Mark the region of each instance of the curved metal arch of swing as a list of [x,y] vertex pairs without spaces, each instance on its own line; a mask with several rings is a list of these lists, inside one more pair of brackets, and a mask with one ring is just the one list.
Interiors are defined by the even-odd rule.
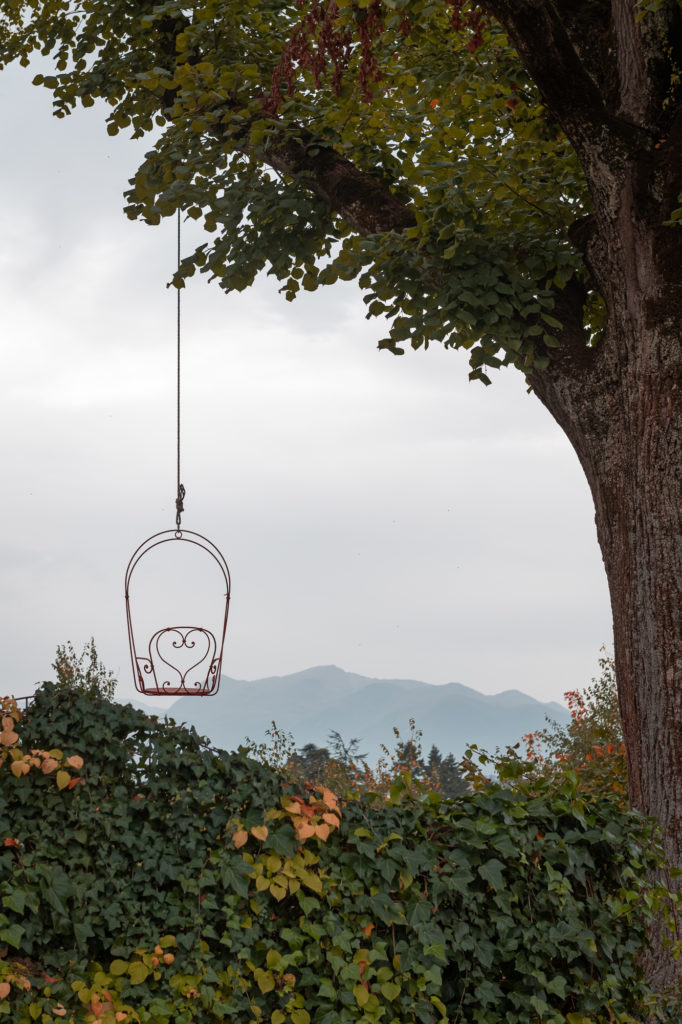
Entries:
[[[146,539],[136,550],[129,561],[125,576],[125,599],[129,644],[136,690],[147,696],[212,696],[218,691],[230,600],[230,573],[224,557],[218,548],[203,535],[191,531],[177,529],[158,532]],[[205,551],[219,567],[225,582],[225,606],[219,638],[203,626],[174,625],[160,628],[149,638],[142,653],[138,653],[131,607],[131,582],[134,571],[144,556],[153,549],[168,542],[190,543]],[[183,655],[183,661],[178,665],[173,663],[173,654]],[[186,665],[194,654],[197,660]]]

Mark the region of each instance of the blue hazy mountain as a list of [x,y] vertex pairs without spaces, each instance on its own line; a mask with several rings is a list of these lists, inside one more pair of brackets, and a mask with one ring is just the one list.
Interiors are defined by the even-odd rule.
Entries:
[[[247,737],[256,742],[266,739],[266,731],[274,720],[280,729],[293,735],[297,748],[309,743],[325,747],[330,730],[338,731],[347,743],[352,738],[360,739],[360,749],[372,764],[381,754],[381,743],[393,750],[395,726],[406,739],[411,717],[422,734],[422,745],[425,755],[434,743],[444,755],[451,752],[459,759],[470,742],[490,750],[518,742],[522,735],[546,726],[546,716],[564,725],[569,719],[568,711],[556,702],[542,703],[516,689],[488,696],[458,683],[435,685],[408,679],[377,679],[349,673],[335,666],[320,666],[284,676],[271,677],[249,682],[222,676],[219,692],[211,698],[180,697],[165,713],[177,721],[192,724],[216,746],[231,750],[244,743]],[[148,703],[144,710],[160,713]]]

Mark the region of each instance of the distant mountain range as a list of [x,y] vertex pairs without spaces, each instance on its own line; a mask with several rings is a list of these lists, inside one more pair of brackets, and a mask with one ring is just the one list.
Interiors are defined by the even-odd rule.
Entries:
[[[408,738],[410,717],[421,731],[424,755],[434,743],[444,756],[452,752],[458,760],[471,742],[491,751],[518,742],[523,734],[545,727],[546,716],[564,725],[569,719],[568,711],[556,702],[544,703],[513,689],[489,696],[458,683],[435,685],[404,679],[377,679],[349,673],[335,666],[320,666],[292,674],[247,682],[223,676],[218,694],[209,698],[181,697],[164,713],[178,721],[193,725],[217,747],[233,751],[248,738],[259,743],[274,720],[279,728],[293,735],[297,748],[309,743],[326,746],[330,730],[337,730],[346,742],[357,737],[370,765],[377,761],[383,744],[393,751],[395,743],[393,727],[398,727],[402,738]],[[151,704],[139,705],[152,714],[161,713]]]

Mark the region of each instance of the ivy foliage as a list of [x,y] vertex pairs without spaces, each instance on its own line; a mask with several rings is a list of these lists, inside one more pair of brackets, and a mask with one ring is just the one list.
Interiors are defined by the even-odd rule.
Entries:
[[387,797],[360,790],[342,800],[324,786],[301,787],[240,751],[230,754],[212,749],[193,730],[112,702],[96,691],[61,684],[44,683],[25,717],[8,698],[3,701],[0,768],[0,1018],[15,1024],[92,1021],[185,1024],[229,1020],[255,1024],[313,1024],[437,1022],[579,1024],[634,1020],[648,996],[636,959],[665,894],[644,880],[660,854],[649,824],[608,797],[584,797],[571,769],[559,779],[489,783],[452,801],[422,790],[403,772]]
[[[0,17],[0,66],[14,59],[29,64],[35,52],[53,58],[54,74],[37,74],[35,82],[51,91],[57,117],[103,100],[109,134],[151,135],[155,141],[127,192],[127,214],[154,224],[180,210],[203,223],[210,238],[184,260],[176,285],[199,269],[228,290],[246,288],[262,270],[277,277],[287,298],[341,279],[359,278],[370,316],[387,315],[391,333],[379,344],[400,353],[406,343],[418,349],[434,340],[471,350],[472,376],[488,382],[487,370],[510,362],[525,370],[546,367],[562,324],[553,316],[554,294],[576,275],[590,288],[581,255],[569,242],[568,226],[589,211],[589,199],[577,159],[498,24],[489,20],[476,25],[475,43],[453,16],[453,4],[442,0],[345,0],[332,4],[311,0],[162,0],[48,0],[4,5]],[[355,232],[310,190],[305,170],[289,173],[272,158],[292,143],[314,156],[331,151],[372,176],[412,209],[415,224],[405,231],[369,234]],[[599,297],[590,295],[588,336],[599,331],[602,316]]]

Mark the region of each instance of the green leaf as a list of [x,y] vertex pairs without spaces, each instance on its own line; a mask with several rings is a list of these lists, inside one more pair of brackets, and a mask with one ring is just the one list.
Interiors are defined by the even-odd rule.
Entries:
[[25,933],[25,929],[16,922],[8,927],[2,928],[0,931],[0,942],[4,942],[18,949],[20,946],[22,938]]
[[393,982],[386,982],[381,985],[381,993],[388,1001],[392,1001],[397,998],[401,990],[401,986]]
[[478,871],[479,875],[493,888],[497,890],[503,889],[505,884],[503,875],[504,865],[496,858],[492,858],[485,863],[479,866]]

